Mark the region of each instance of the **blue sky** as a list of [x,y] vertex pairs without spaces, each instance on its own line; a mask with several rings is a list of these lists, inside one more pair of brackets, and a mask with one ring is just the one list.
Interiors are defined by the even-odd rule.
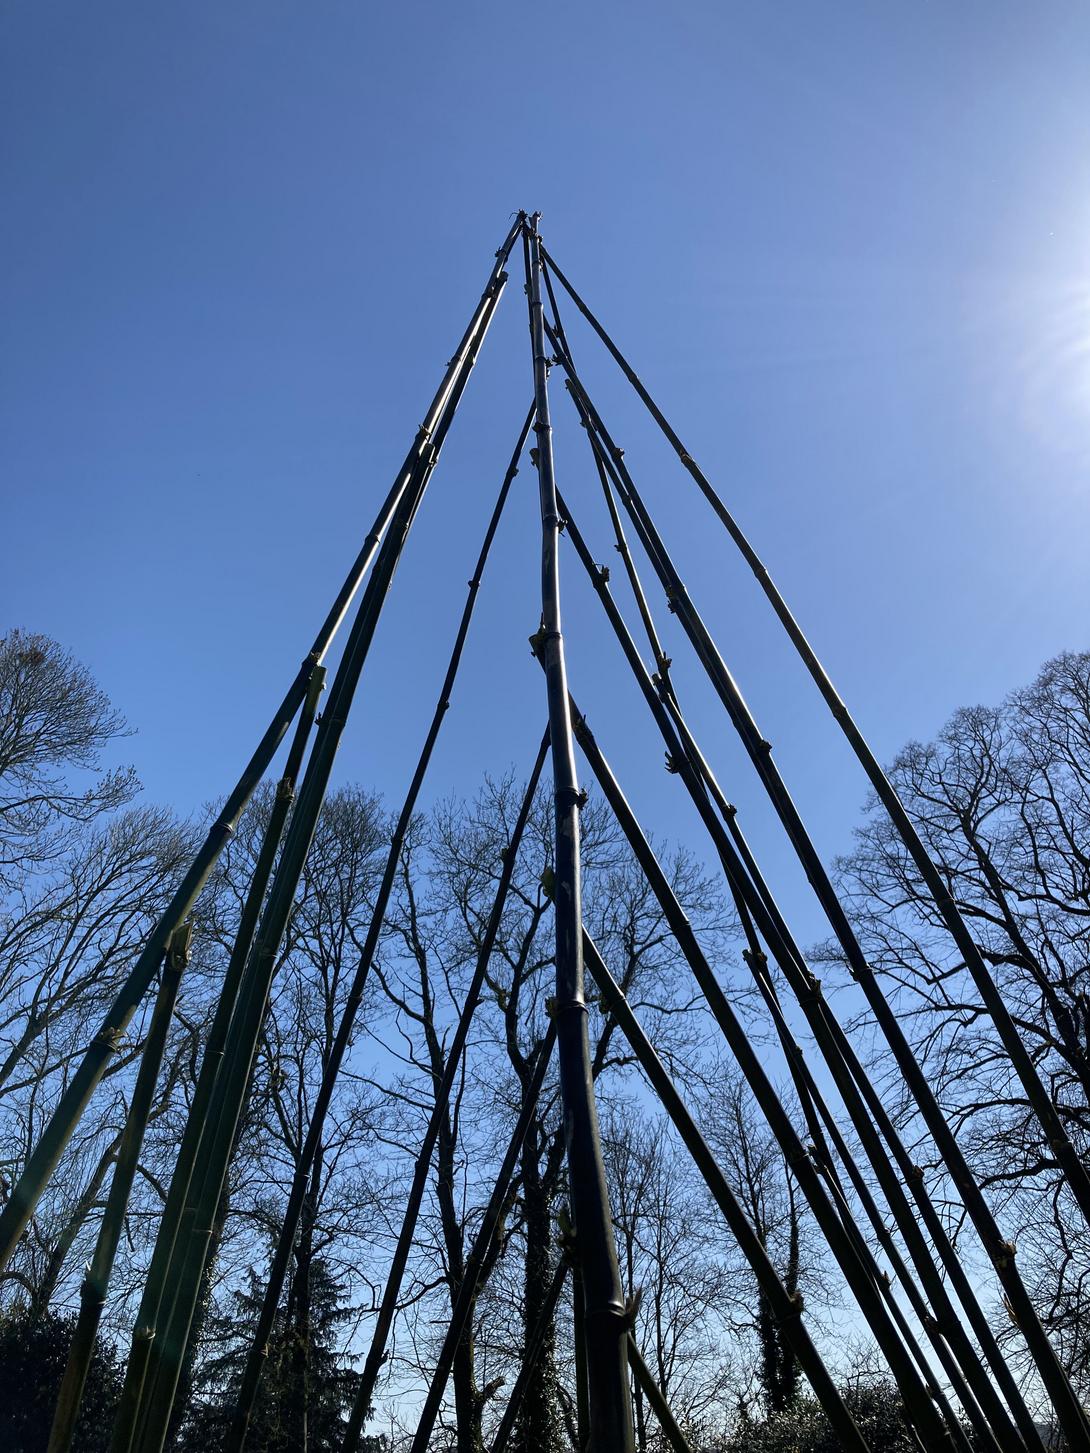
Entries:
[[[623,347],[757,545],[880,756],[935,730],[957,705],[1000,697],[1054,652],[1087,646],[1087,466],[1090,454],[1090,14],[1082,5],[423,4],[12,4],[0,8],[2,151],[2,468],[5,530],[0,619],[57,636],[86,662],[140,731],[125,747],[153,797],[189,812],[229,787],[308,643],[411,439],[517,207],[540,208],[544,238]],[[524,298],[516,269],[403,563],[337,768],[398,800],[424,733],[483,526],[531,389]],[[865,785],[726,539],[591,338],[571,328],[578,359],[826,854],[846,846]],[[500,535],[431,790],[472,790],[484,770],[528,764],[545,718],[543,684],[525,643],[537,622],[538,527],[533,472],[525,466]],[[564,598],[572,687],[649,826],[696,842],[692,821],[568,550]],[[668,640],[697,726],[805,934],[819,931],[737,750],[668,617]],[[558,478],[604,559],[609,553],[584,442],[559,387],[554,398]]]

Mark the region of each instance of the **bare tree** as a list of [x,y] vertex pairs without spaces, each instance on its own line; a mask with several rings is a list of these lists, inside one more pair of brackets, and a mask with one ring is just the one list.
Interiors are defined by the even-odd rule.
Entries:
[[[999,706],[958,710],[932,743],[910,743],[893,762],[891,777],[988,963],[1075,1146],[1085,1155],[1090,1143],[1090,653],[1067,653],[1047,663],[1031,686],[1015,691]],[[1072,1209],[1056,1159],[1010,1068],[989,1017],[907,853],[873,800],[852,851],[839,868],[868,959],[886,979],[958,1138],[1018,1239],[1022,1271],[1036,1280],[1038,1308],[1078,1386],[1090,1390],[1090,1243],[1080,1215]],[[926,1142],[917,1157],[927,1163]]]
[[[519,1252],[516,1275],[507,1256],[496,1273],[507,1294],[481,1300],[487,1312],[474,1331],[475,1370],[486,1393],[514,1375],[512,1348],[525,1345],[538,1321],[556,1261],[555,1215],[567,1192],[556,1080],[549,1078],[535,1108],[529,1105],[534,1069],[547,1033],[555,977],[551,899],[552,809],[547,787],[538,791],[514,866],[511,889],[487,972],[489,997],[448,1130],[452,1146],[460,1132],[464,1143],[457,1161],[463,1187],[466,1159],[482,1160],[477,1151],[482,1126],[493,1151],[516,1116],[532,1109],[507,1234],[509,1247]],[[423,933],[429,937],[433,985],[441,965],[441,990],[448,1017],[460,1001],[462,981],[479,954],[523,792],[523,786],[511,776],[487,781],[474,799],[442,802],[417,838],[409,879],[414,901],[403,905],[403,926],[419,997]],[[706,1026],[691,1003],[676,949],[657,903],[604,804],[592,798],[581,812],[585,923],[667,1057],[698,1056]],[[521,1450],[558,1448],[564,1439],[564,1397],[551,1325],[524,1398],[512,1446]],[[722,934],[725,912],[713,883],[689,855],[675,851],[665,855],[675,890],[713,945]],[[592,1073],[602,1086],[629,1065],[627,1048],[610,1019],[591,1006]],[[440,1151],[437,1173],[440,1184],[455,1172],[455,1160]],[[460,1255],[452,1237],[446,1247],[447,1266]],[[479,1436],[480,1416],[473,1412],[471,1441]],[[461,1394],[464,1407],[472,1406],[467,1384]],[[429,1074],[439,1072],[439,1059],[430,1060]]]
[[[335,1033],[369,925],[386,824],[379,800],[356,787],[345,787],[330,795],[321,812],[296,901],[281,948],[260,1041],[254,1077],[217,1215],[188,1373],[202,1398],[217,1384],[213,1369],[233,1362],[249,1343],[249,1321],[231,1314],[239,1305],[256,1314],[263,1283],[257,1269],[264,1265],[279,1232],[290,1185],[299,1167],[316,1094],[331,1054]],[[374,1145],[371,1105],[357,1077],[346,1073],[337,1086],[312,1166],[281,1317],[281,1378],[290,1376],[293,1396],[280,1401],[293,1421],[283,1435],[306,1448],[309,1410],[316,1398],[312,1293],[315,1274],[350,1298],[359,1294],[361,1262],[365,1269],[374,1196],[365,1166]],[[272,788],[257,793],[211,883],[203,917],[217,983],[222,975],[272,805]]]
[[[7,1194],[115,991],[170,894],[191,850],[189,829],[164,810],[131,803],[140,787],[131,768],[103,769],[100,756],[127,728],[87,670],[48,637],[13,631],[0,640],[0,1122],[5,1140],[0,1162],[0,1195]],[[7,1293],[15,1291],[37,1311],[72,1292],[72,1269],[100,1211],[118,1144],[143,1026],[136,1020],[89,1115],[73,1139],[5,1277]],[[172,1062],[152,1112],[153,1124],[167,1112],[185,1057]]]
[[28,872],[56,858],[71,841],[71,831],[130,801],[138,787],[132,768],[101,769],[100,752],[126,731],[125,722],[85,667],[48,636],[15,630],[0,639],[0,886],[22,881]]

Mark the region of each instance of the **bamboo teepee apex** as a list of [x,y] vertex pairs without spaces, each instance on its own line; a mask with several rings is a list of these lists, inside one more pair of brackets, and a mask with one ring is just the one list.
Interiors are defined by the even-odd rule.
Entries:
[[[683,706],[638,556],[663,591],[696,662],[716,694],[890,1049],[894,1067],[976,1231],[1024,1348],[1072,1447],[1090,1447],[1090,1423],[1036,1313],[1013,1253],[881,985],[754,717],[578,367],[557,301],[566,297],[623,373],[753,574],[887,812],[963,961],[1073,1196],[1090,1222],[1090,1180],[976,943],[899,799],[754,549],[623,354],[541,241],[538,215],[519,212],[497,252],[488,279],[403,463],[287,692],[63,1091],[0,1216],[0,1270],[9,1262],[129,1024],[160,979],[48,1453],[68,1452],[186,957],[186,924],[247,804],[292,734],[214,1013],[143,1288],[114,1432],[112,1453],[162,1453],[194,1335],[193,1320],[283,939],[344,732],[395,575],[508,281],[511,250],[520,247],[524,267],[533,399],[516,439],[470,580],[438,698],[397,820],[357,966],[306,1126],[228,1441],[230,1453],[243,1453],[327,1115],[361,1009],[406,840],[444,720],[447,717],[486,566],[531,433],[541,546],[541,619],[531,640],[542,668],[548,723],[502,861],[459,1019],[438,1074],[343,1449],[358,1453],[394,1330],[442,1117],[448,1113],[548,758],[553,793],[552,877],[556,986],[549,1029],[458,1287],[412,1443],[412,1453],[426,1453],[458,1345],[496,1255],[496,1230],[510,1198],[523,1139],[556,1050],[572,1220],[536,1326],[527,1328],[516,1380],[491,1453],[504,1453],[570,1271],[576,1283],[573,1349],[579,1369],[580,1423],[592,1453],[633,1453],[633,1375],[676,1453],[686,1453],[685,1436],[633,1341],[633,1288],[623,1286],[617,1254],[595,1102],[583,969],[589,968],[603,1006],[691,1156],[844,1447],[868,1449],[812,1336],[804,1308],[779,1275],[627,996],[582,922],[579,748],[889,1368],[921,1448],[1043,1453],[1042,1437],[940,1210],[789,926]],[[746,945],[741,957],[779,1042],[810,1143],[804,1144],[598,743],[574,707],[561,614],[565,532],[720,865]],[[557,484],[549,374],[560,374],[591,452],[591,463],[646,646],[640,645]],[[319,719],[326,657],[342,626],[347,637]],[[787,1016],[793,999],[812,1038],[804,1051]],[[1090,1093],[1090,1061],[1077,1067]]]

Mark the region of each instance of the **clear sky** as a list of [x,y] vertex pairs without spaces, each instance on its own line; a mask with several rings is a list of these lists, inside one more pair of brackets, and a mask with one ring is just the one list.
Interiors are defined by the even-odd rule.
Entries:
[[[220,3],[63,5],[9,0],[0,9],[3,552],[0,621],[53,634],[85,661],[140,731],[126,746],[152,796],[188,812],[229,787],[305,649],[405,451],[480,290],[514,208],[541,209],[544,238],[619,341],[755,541],[880,756],[935,730],[957,705],[998,698],[1058,650],[1087,646],[1090,392],[1090,9],[1080,4],[619,4]],[[517,267],[403,563],[337,768],[398,800],[422,739],[481,532],[531,389],[522,282]],[[826,853],[846,846],[865,786],[732,548],[589,337],[572,328],[578,359]],[[525,644],[537,623],[538,529],[533,471],[525,466],[505,522],[431,784],[436,791],[472,789],[484,770],[527,765],[545,718],[543,684]],[[565,612],[573,689],[650,826],[689,838],[693,823],[566,549]],[[783,891],[816,932],[709,694],[696,691],[693,716]],[[559,386],[554,395],[558,480],[608,557],[584,441]],[[681,688],[694,681],[674,622],[668,621]]]

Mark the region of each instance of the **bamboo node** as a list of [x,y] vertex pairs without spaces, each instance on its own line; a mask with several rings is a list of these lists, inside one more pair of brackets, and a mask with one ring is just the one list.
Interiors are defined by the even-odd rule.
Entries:
[[587,790],[572,786],[561,785],[556,788],[554,798],[558,805],[565,807],[574,807],[580,810],[585,807],[589,799]]
[[106,1305],[106,1298],[100,1286],[91,1281],[89,1277],[81,1283],[79,1291],[81,1303],[89,1307],[95,1307],[100,1309]]
[[166,957],[167,964],[171,970],[180,974],[188,964],[190,955],[190,949],[194,926],[191,918],[175,929],[169,940]]
[[630,1333],[634,1332],[643,1296],[643,1287],[637,1287],[630,1298],[626,1300],[622,1317],[625,1330]]

